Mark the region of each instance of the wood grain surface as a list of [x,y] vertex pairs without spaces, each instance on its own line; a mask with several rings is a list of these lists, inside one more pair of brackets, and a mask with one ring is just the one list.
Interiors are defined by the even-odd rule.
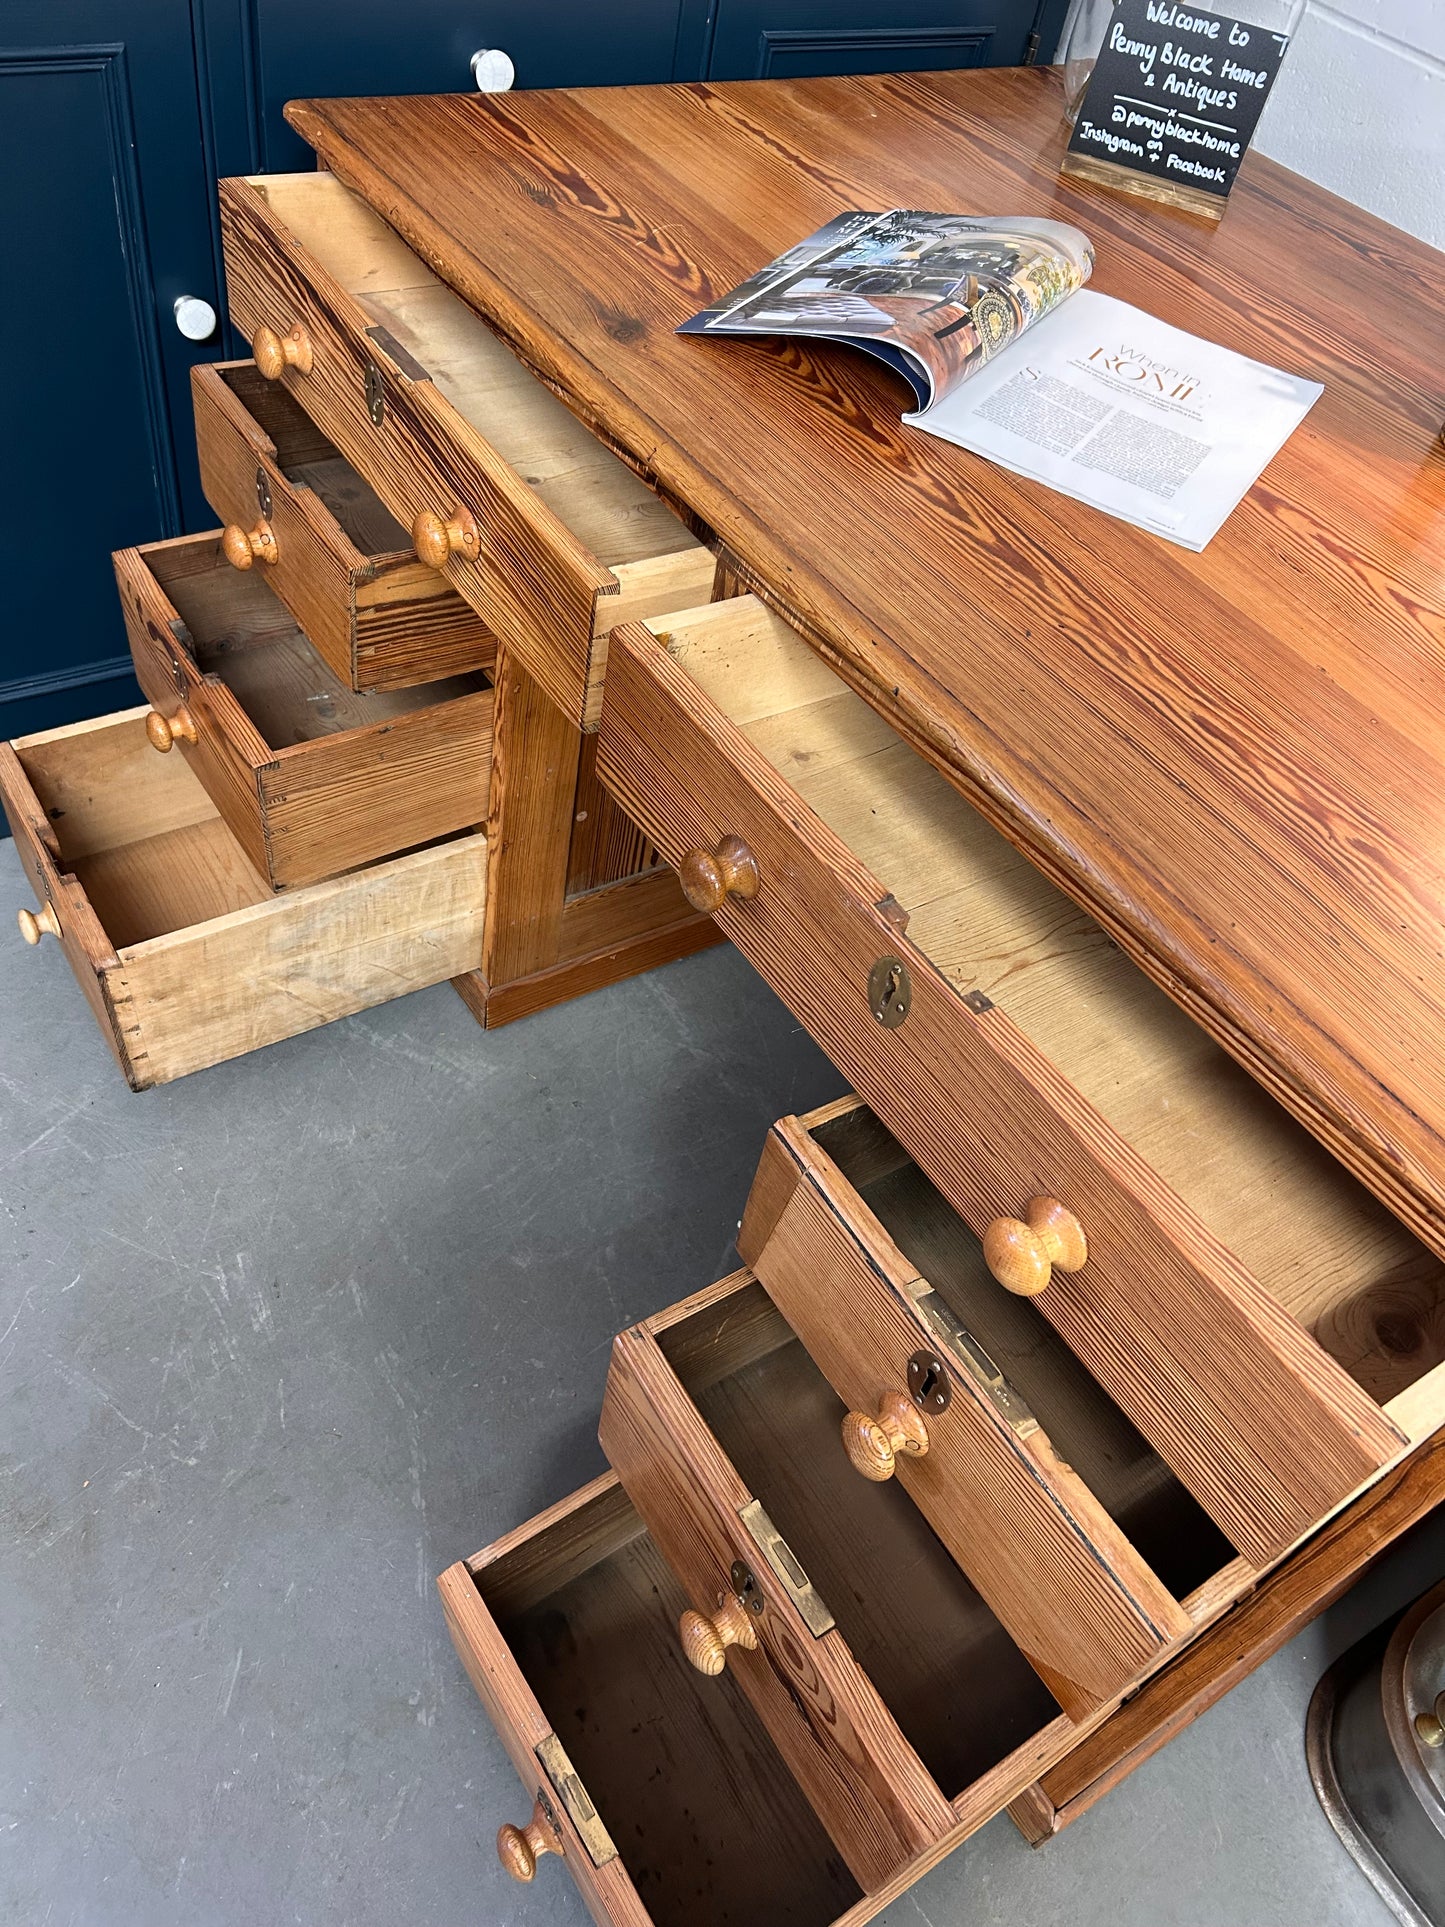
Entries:
[[278,890],[309,883],[485,821],[490,790],[493,692],[482,676],[358,695],[338,679],[255,569],[237,573],[222,560],[216,535],[202,535],[120,551],[113,561],[137,678],[158,713],[169,718],[183,705],[195,725],[195,738],[170,751],[190,763],[252,864]]
[[[133,1061],[126,1039],[128,1001],[114,945],[95,912],[80,881],[68,869],[37,778],[11,744],[0,742],[0,803],[10,827],[25,876],[34,891],[33,911],[50,910],[60,926],[60,946],[103,1034],[133,1089],[145,1088],[144,1070]],[[145,753],[154,758],[140,726],[128,733]],[[133,712],[131,721],[138,726],[143,712]]]
[[[534,1575],[543,1599],[576,1577],[576,1565],[585,1573],[637,1540],[636,1530],[619,1535],[613,1522],[615,1482],[607,1475],[484,1551],[470,1565],[459,1562],[438,1576],[437,1585],[449,1633],[463,1665],[530,1798],[547,1787],[535,1748],[552,1733],[552,1726],[508,1644],[483,1589],[494,1561],[504,1575],[514,1563]],[[561,1856],[599,1927],[654,1927],[620,1859],[596,1869],[560,1800],[551,1799]],[[485,1817],[506,1820],[505,1812]],[[507,1597],[506,1579],[498,1591]]]
[[[627,624],[613,632],[598,767],[605,781],[670,861],[738,833],[756,857],[763,883],[754,899],[728,898],[716,919],[978,1235],[1040,1194],[1060,1198],[1085,1224],[1091,1261],[1079,1272],[1059,1275],[1036,1303],[1237,1546],[1257,1563],[1276,1555],[1397,1454],[1406,1442],[1364,1392],[1319,1348],[997,1005],[972,1006],[898,929],[898,911],[881,882],[804,803],[786,779],[647,630]],[[871,961],[892,954],[912,973],[911,1013],[901,1026],[885,1029],[874,1019],[866,991]],[[731,602],[707,620],[734,621]]]
[[485,905],[485,836],[462,836],[133,945],[119,955],[149,1082],[162,1083],[455,976],[479,956]]
[[619,1851],[616,1858],[595,1867],[558,1801],[554,1803],[567,1844],[565,1860],[598,1927],[733,1927],[746,1920],[786,1927],[821,1927],[848,1911],[858,1892],[733,1680],[702,1680],[686,1665],[675,1631],[686,1598],[610,1471],[437,1580],[453,1641],[530,1797],[541,1781],[535,1746],[554,1731]]
[[1364,1499],[1351,1506],[1157,1676],[1038,1784],[1056,1818],[1050,1832],[1070,1823],[1221,1698],[1352,1586],[1407,1530],[1437,1506],[1445,1485],[1445,1435],[1437,1435],[1422,1451],[1386,1476]]
[[[481,435],[459,415],[428,377],[410,379],[411,359],[397,343],[392,352],[369,332],[369,314],[351,294],[324,274],[256,190],[243,181],[226,181],[220,187],[230,309],[237,326],[250,332],[272,323],[282,332],[299,318],[315,348],[314,364],[308,372],[287,371],[287,385],[404,526],[424,511],[448,517],[463,503],[486,529],[486,540],[475,559],[454,555],[444,573],[497,635],[526,649],[541,634],[547,634],[553,662],[573,665],[577,676],[558,675],[559,686],[573,702],[591,650],[595,602],[601,593],[616,592],[613,579]],[[382,396],[380,427],[371,420],[365,384],[369,366]],[[532,666],[546,666],[540,649]]]
[[[492,988],[479,971],[454,980],[454,987],[478,1021],[493,1029],[637,974],[641,974],[725,940],[710,919],[688,916],[676,922],[662,923],[604,941],[603,945],[528,976]],[[677,888],[671,872],[659,872],[592,893],[592,897],[614,900],[599,907],[626,910],[635,886],[658,880]],[[563,920],[564,946],[572,913],[586,909],[589,923],[593,922],[591,897],[570,899]]]
[[229,831],[190,766],[174,753],[159,757],[147,742],[143,708],[0,745],[0,794],[38,903],[52,904],[61,921],[61,946],[133,1088],[144,1089],[459,974],[479,962],[485,906],[486,840],[481,834],[457,837],[342,877],[274,897]]
[[[1076,1718],[1119,1696],[1192,1628],[1183,1610],[1036,1421],[1018,1426],[955,1358],[948,1410],[924,1417],[928,1447],[921,1456],[899,1455],[896,1475],[1067,1713]],[[888,1394],[906,1395],[909,1358],[940,1343],[915,1304],[926,1285],[799,1120],[786,1118],[767,1139],[761,1177],[770,1216],[780,1168],[792,1167],[793,1193],[760,1242],[745,1216],[737,1247],[845,1403],[870,1415]]]
[[[1445,271],[1440,255],[1253,154],[1219,225],[1057,175],[1065,141],[1057,74],[1027,69],[764,83],[293,104],[297,130],[642,473],[716,531],[741,570],[977,803],[1437,1249],[1445,1249],[1445,1010],[1438,944],[1445,890],[1445,792],[1437,718],[1445,701],[1441,324]],[[1098,249],[1095,286],[1187,329],[1325,384],[1323,398],[1202,556],[1191,555],[900,425],[903,384],[869,359],[825,346],[676,338],[676,324],[835,213],[898,206],[1059,216],[1082,224]]]
[[688,675],[907,912],[907,935],[964,998],[980,993],[992,1000],[1264,1286],[1375,1398],[1385,1401],[1445,1356],[1445,1268],[1110,941],[1101,927],[1064,897],[778,617],[749,595],[648,624]]
[[[673,1622],[686,1601],[611,1471],[450,1570],[438,1581],[458,1651],[530,1795],[537,1785],[534,1746],[554,1725],[623,1851],[604,1891],[583,1891],[601,1927],[653,1927],[670,1917],[694,1927],[725,1898],[736,1905],[751,1876],[734,1852],[745,1841],[761,1870],[766,1895],[782,1912],[739,1910],[729,1919],[800,1918],[814,1927],[864,1927],[1006,1804],[1035,1839],[1077,1815],[1330,1603],[1359,1572],[1438,1502],[1445,1469],[1445,1442],[1438,1440],[1384,1478],[1275,1571],[1259,1577],[1240,1570],[1198,1615],[1202,1636],[1122,1706],[1076,1725],[1061,1717],[1038,1727],[953,1799],[954,1826],[865,1898],[848,1907],[844,1870],[818,1854],[816,1826],[732,1680],[698,1680],[682,1660]],[[777,1350],[780,1319],[760,1290],[742,1291],[732,1276],[646,1321],[695,1395]],[[787,1534],[811,1562],[818,1549],[786,1518]],[[956,1682],[955,1654],[935,1647],[941,1675]],[[731,1816],[739,1825],[703,1840],[701,1825]],[[727,1799],[697,1801],[696,1787],[721,1784]],[[848,1588],[827,1572],[825,1596],[843,1601]],[[700,1850],[713,1855],[706,1884],[697,1885]],[[990,1681],[969,1679],[970,1709]],[[952,1711],[953,1697],[934,1693],[934,1706]],[[734,1779],[729,1767],[748,1760],[749,1772]],[[644,1910],[629,1875],[649,1894]],[[895,1614],[888,1646],[899,1647]]]
[[445,521],[465,510],[482,533],[478,554],[451,553],[444,574],[513,648],[540,684],[574,721],[596,720],[610,624],[706,600],[715,565],[681,520],[571,414],[357,197],[332,176],[312,173],[223,182],[221,200],[231,316],[242,330],[302,328],[311,347],[309,366],[284,369],[284,384],[407,528],[419,513]]
[[531,676],[515,652],[504,645],[496,666],[494,732],[487,820],[490,851],[489,912],[482,970],[492,988],[552,967],[558,960],[581,743],[580,732]]
[[[768,1729],[781,1755],[864,1890],[879,1884],[952,1825],[952,1810],[836,1627],[815,1637],[739,1520],[753,1498],[645,1327],[624,1332],[615,1340],[599,1432],[603,1449],[696,1610],[708,1616],[736,1594],[729,1574],[739,1560],[754,1574],[765,1608],[752,1624],[755,1648],[731,1647],[725,1662]],[[787,1425],[779,1424],[775,1451],[786,1455],[790,1443]]]
[[264,478],[277,559],[267,570],[267,581],[338,677],[355,690],[404,687],[491,665],[496,641],[442,576],[418,563],[407,537],[349,465],[320,436],[286,390],[266,383],[251,362],[193,368],[193,409],[202,488],[220,518],[249,529],[259,512],[258,491]]

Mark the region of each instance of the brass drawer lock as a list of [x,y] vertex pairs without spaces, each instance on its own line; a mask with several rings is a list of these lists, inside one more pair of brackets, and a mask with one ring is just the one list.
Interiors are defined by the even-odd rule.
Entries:
[[876,960],[870,970],[868,980],[868,999],[872,1014],[881,1027],[891,1029],[901,1026],[910,1012],[912,992],[911,977],[904,961],[895,955],[883,955]]
[[[779,1582],[810,1632],[816,1637],[832,1629],[835,1621],[791,1548],[774,1525],[759,1501],[753,1500],[739,1511],[740,1522],[749,1534],[775,1579]],[[765,1603],[754,1576],[743,1560],[733,1563],[730,1576],[736,1596],[749,1612],[760,1616]]]
[[[602,1866],[617,1857],[617,1850],[571,1761],[555,1734],[549,1733],[534,1749],[537,1758],[595,1866]],[[539,1787],[537,1796],[556,1834],[560,1837],[561,1828],[544,1788]]]
[[385,414],[385,389],[380,371],[374,363],[367,362],[365,378],[365,390],[368,412],[373,426],[379,428],[383,425]]
[[269,520],[273,510],[272,494],[268,477],[264,468],[258,467],[256,471],[255,482],[256,499],[259,512],[262,517]]

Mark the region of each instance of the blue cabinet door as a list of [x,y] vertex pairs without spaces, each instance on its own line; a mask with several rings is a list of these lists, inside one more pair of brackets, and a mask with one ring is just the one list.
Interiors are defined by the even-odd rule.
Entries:
[[711,78],[793,78],[830,74],[905,71],[1024,64],[1031,59],[1052,57],[1052,46],[1042,49],[1043,35],[1059,31],[1051,16],[1063,10],[1034,0],[715,0],[706,70]]
[[177,532],[202,503],[188,428],[188,367],[219,348],[185,341],[176,327],[172,303],[185,292],[218,304],[207,181],[202,161],[189,0],[8,0],[0,17],[0,252],[6,299],[0,302],[0,362],[8,371],[0,487],[0,575],[5,597],[0,630],[0,730],[9,735],[136,700],[108,557],[115,547]]

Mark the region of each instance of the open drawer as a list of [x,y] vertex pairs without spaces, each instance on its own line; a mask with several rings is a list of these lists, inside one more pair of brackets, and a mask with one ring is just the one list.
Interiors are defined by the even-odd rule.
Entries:
[[487,820],[494,692],[481,673],[418,687],[359,695],[341,683],[258,573],[230,568],[216,533],[118,552],[114,565],[137,678],[154,708],[146,726],[154,749],[165,752],[178,744],[256,870],[277,889],[303,885]]
[[[731,1566],[703,1584],[674,1573],[678,1525],[653,1528],[612,1473],[440,1578],[451,1635],[536,1807],[524,1836],[510,1824],[498,1839],[504,1866],[530,1879],[538,1852],[562,1852],[598,1922],[710,1927],[752,1920],[860,1927],[1107,1718],[1071,1723],[899,1485],[861,1482],[846,1464],[837,1431],[844,1408],[757,1282],[742,1272],[647,1321],[638,1334],[657,1349],[697,1413],[697,1427],[759,1502],[737,1529],[738,1593]],[[1229,1552],[1189,1496],[1082,1373],[1055,1402],[1072,1401],[1062,1433],[1111,1507],[1200,1625],[1217,1615],[1230,1596],[1210,1569]],[[877,1722],[867,1735],[847,1727],[809,1752],[759,1714],[758,1675],[776,1670],[772,1708],[797,1689],[817,1714],[844,1652],[856,1677],[850,1715],[872,1694]],[[826,1806],[834,1836],[845,1829],[840,1772],[830,1795],[822,1779],[853,1745],[858,1776],[850,1855],[861,1855],[860,1815],[911,1808],[912,1854],[898,1833],[876,1878],[850,1870],[816,1817]],[[716,1673],[697,1670],[697,1620],[711,1621],[723,1664]],[[727,1633],[729,1605],[753,1621],[756,1648]],[[805,1589],[811,1617],[800,1630],[786,1603]]]
[[410,537],[283,387],[266,382],[251,361],[192,368],[192,388],[201,483],[208,501],[225,523],[223,551],[234,567],[261,572],[337,677],[355,691],[408,687],[492,666],[496,641],[474,610],[439,575],[417,560]]
[[608,631],[616,622],[703,602],[712,594],[713,559],[640,479],[596,440],[491,331],[362,201],[328,173],[232,179],[220,184],[230,315],[250,340],[260,373],[281,382],[413,535],[419,557],[444,574],[570,719],[595,729]]
[[531,1880],[543,1856],[560,1855],[601,1927],[735,1927],[739,1922],[818,1927],[846,1919],[860,1894],[733,1680],[703,1680],[688,1665],[677,1643],[676,1620],[687,1600],[611,1472],[440,1577],[438,1584],[452,1640],[534,1806],[524,1827],[504,1823],[498,1834],[499,1857],[515,1879]]
[[[685,1653],[701,1672],[733,1671],[856,1877],[870,1891],[951,1829],[958,1788],[997,1763],[1032,1722],[1043,1725],[1059,1705],[1079,1720],[1110,1705],[1194,1630],[1177,1597],[1231,1561],[1229,1545],[1052,1333],[1029,1364],[1034,1385],[1044,1387],[1042,1421],[1062,1420],[1061,1444],[1095,1471],[1122,1524],[1074,1467],[1061,1461],[1037,1419],[1024,1446],[1021,1397],[997,1376],[971,1412],[961,1373],[938,1443],[957,1468],[954,1512],[927,1524],[899,1487],[856,1478],[838,1436],[845,1407],[774,1300],[745,1272],[618,1336],[599,1431],[604,1450],[692,1602],[678,1629]],[[986,1624],[993,1657],[987,1694],[956,1679]],[[840,1292],[832,1305],[837,1324],[852,1327],[854,1303]],[[981,1413],[1012,1401],[1015,1411],[1001,1428]],[[1145,1551],[1128,1537],[1135,1513]]]
[[[947,1799],[852,1650],[826,1602],[768,1515],[772,1489],[750,1490],[702,1415],[698,1403],[721,1375],[743,1404],[773,1484],[790,1493],[799,1476],[798,1456],[817,1449],[806,1380],[818,1378],[804,1358],[797,1361],[799,1382],[763,1381],[747,1367],[787,1346],[792,1336],[762,1292],[744,1274],[670,1314],[663,1335],[647,1323],[615,1341],[599,1434],[604,1451],[691,1602],[678,1621],[678,1637],[690,1665],[709,1678],[729,1667],[856,1878],[866,1890],[878,1885],[950,1829],[953,1817]],[[812,1467],[814,1498],[845,1546],[862,1532],[879,1552],[888,1538],[867,1498],[851,1518]],[[896,1612],[895,1637],[908,1641],[918,1630],[891,1598],[883,1612]],[[893,1544],[894,1551],[916,1560],[916,1546]]]
[[0,797],[37,902],[19,913],[27,941],[56,937],[133,1089],[144,1089],[475,968],[480,957],[486,870],[486,837],[468,834],[278,899],[248,861],[198,780],[178,757],[157,757],[147,740],[144,708],[0,744]]
[[1405,1435],[1381,1404],[1445,1356],[1442,1268],[917,755],[788,628],[749,597],[612,637],[598,758],[601,779],[679,871],[694,907],[710,909],[980,1238],[1001,1283],[1039,1296],[1043,1313],[1245,1556],[1272,1559],[1404,1450]]

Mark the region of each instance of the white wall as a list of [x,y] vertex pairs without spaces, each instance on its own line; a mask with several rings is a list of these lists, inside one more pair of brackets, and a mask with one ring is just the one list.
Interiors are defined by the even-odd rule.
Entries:
[[[1264,113],[1255,144],[1261,151],[1387,220],[1445,248],[1445,0],[1310,0]],[[1218,12],[1231,12],[1228,0],[1209,0]]]

